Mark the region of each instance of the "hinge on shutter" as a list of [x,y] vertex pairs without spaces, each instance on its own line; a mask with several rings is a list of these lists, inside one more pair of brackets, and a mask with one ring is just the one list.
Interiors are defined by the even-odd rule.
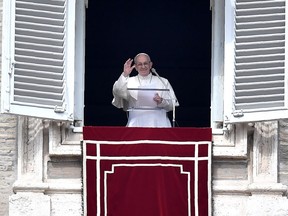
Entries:
[[8,75],[10,75],[14,73],[15,65],[15,61],[11,61],[10,69],[8,73],[10,74]]
[[233,114],[234,117],[243,117],[244,115],[243,110],[236,110],[238,111],[234,111]]
[[13,60],[9,59],[10,63],[10,67],[8,71],[9,79],[9,80],[5,88],[5,92],[7,96],[4,101],[3,106],[3,110],[4,108],[5,112],[10,112],[10,101],[11,85],[11,79],[13,72],[14,74],[15,65],[15,61]]
[[64,106],[58,106],[56,105],[54,109],[54,112],[57,113],[64,113],[66,110],[66,105]]

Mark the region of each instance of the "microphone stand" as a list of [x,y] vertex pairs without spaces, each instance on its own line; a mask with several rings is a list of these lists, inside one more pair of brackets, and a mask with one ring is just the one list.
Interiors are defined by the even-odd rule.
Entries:
[[[175,99],[172,98],[171,94],[170,89],[168,89],[169,91],[169,96],[172,102],[172,114],[173,112],[172,119],[172,127],[175,127]],[[155,74],[165,87],[167,88],[167,87],[163,80],[159,75],[154,68],[151,68],[151,72]]]

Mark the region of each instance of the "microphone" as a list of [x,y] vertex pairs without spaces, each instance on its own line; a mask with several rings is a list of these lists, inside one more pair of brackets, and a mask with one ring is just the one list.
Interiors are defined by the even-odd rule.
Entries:
[[151,68],[151,72],[155,74],[159,79],[165,87],[166,89],[167,87],[163,80],[159,75],[154,68]]
[[175,105],[176,99],[172,99],[174,98],[172,97],[170,89],[166,86],[169,84],[166,85],[162,78],[161,78],[157,72],[154,68],[151,68],[151,72],[154,74],[155,74],[165,87],[166,88],[169,90],[169,94],[168,94],[172,102],[173,112],[172,122],[172,126],[175,127]]
[[151,72],[154,73],[154,74],[159,76],[160,75],[156,72],[155,68],[151,68]]

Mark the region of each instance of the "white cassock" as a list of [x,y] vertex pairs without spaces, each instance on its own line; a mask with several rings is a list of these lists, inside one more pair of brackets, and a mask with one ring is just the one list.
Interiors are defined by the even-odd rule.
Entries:
[[[167,116],[167,112],[172,110],[179,105],[172,87],[167,79],[163,78],[159,79],[159,77],[155,76],[150,73],[150,74],[144,77],[138,74],[137,76],[129,77],[125,77],[121,74],[118,80],[114,83],[113,88],[113,95],[114,97],[112,103],[115,106],[129,112],[128,122],[126,126],[131,127],[171,127],[171,123]],[[163,100],[162,103],[157,105],[153,98],[157,92]]]

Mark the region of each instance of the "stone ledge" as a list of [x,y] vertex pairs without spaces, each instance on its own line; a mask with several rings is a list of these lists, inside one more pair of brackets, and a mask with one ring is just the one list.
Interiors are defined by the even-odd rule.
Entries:
[[45,182],[21,181],[19,180],[14,183],[13,188],[14,193],[25,192],[39,193],[48,194],[56,194],[62,193],[60,194],[67,193],[72,193],[77,194],[82,193],[82,184],[80,179],[78,179],[73,180],[62,180],[51,182]]
[[259,194],[266,194],[281,195],[281,196],[286,194],[287,192],[287,186],[280,183],[253,183],[248,186],[249,191],[254,195]]
[[247,180],[236,180],[238,181],[230,180],[215,180],[217,181],[213,181],[213,191],[214,195],[240,195],[238,194],[246,195],[250,195],[250,193],[248,189],[248,184],[249,184]]
[[245,194],[251,196],[251,195],[264,194],[273,196],[276,195],[282,196],[287,194],[288,187],[287,186],[280,183],[251,183],[246,180],[241,181],[229,180],[216,180],[218,181],[213,181],[213,190],[214,194],[231,195],[241,194],[243,195]]

